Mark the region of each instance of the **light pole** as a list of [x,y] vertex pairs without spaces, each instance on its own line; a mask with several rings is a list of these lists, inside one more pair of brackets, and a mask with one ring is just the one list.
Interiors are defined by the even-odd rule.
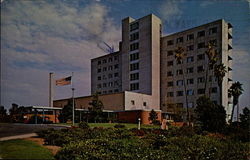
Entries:
[[140,130],[141,124],[140,125],[141,121],[141,118],[138,118],[138,130]]

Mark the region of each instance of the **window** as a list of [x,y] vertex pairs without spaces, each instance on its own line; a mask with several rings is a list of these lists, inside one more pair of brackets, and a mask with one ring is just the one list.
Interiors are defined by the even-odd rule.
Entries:
[[109,66],[108,69],[108,70],[112,70],[113,68],[113,66]]
[[119,86],[119,85],[118,81],[114,81],[114,86]]
[[130,61],[138,60],[139,58],[139,53],[137,52],[138,53],[130,54]]
[[191,34],[187,35],[187,41],[195,39],[194,38],[194,34]]
[[167,86],[170,87],[174,85],[173,81],[169,81],[171,82],[167,82]]
[[105,59],[103,59],[103,63],[107,63],[107,60]]
[[172,71],[168,71],[167,74],[168,77],[173,76],[173,72]]
[[114,56],[114,60],[118,60],[118,56]]
[[187,79],[187,84],[189,85],[190,84],[194,84],[194,80],[192,79]]
[[173,66],[173,61],[168,61],[167,64],[167,66]]
[[177,95],[175,96],[183,96],[183,91],[177,91]]
[[197,69],[198,74],[199,72],[203,72],[204,71],[204,67],[202,66],[198,66]]
[[109,82],[108,85],[110,87],[114,86],[113,85],[113,82]]
[[114,73],[114,77],[118,77],[119,75],[119,73]]
[[116,64],[114,66],[115,69],[119,68],[119,66],[120,65]]
[[209,35],[216,33],[217,33],[217,27],[212,27],[214,28],[209,28]]
[[103,67],[103,71],[107,71],[107,67]]
[[101,92],[97,92],[97,94],[101,94]]
[[187,46],[187,51],[190,51],[194,50],[194,45],[191,45]]
[[139,22],[135,22],[135,23],[130,24],[130,31],[132,31],[138,29],[139,29]]
[[167,56],[172,56],[173,55],[173,51],[168,51],[167,54]]
[[98,83],[97,88],[102,88],[102,86],[103,85],[99,84]]
[[215,38],[214,40],[210,40],[209,42],[216,46],[217,44],[217,40]]
[[205,31],[200,31],[199,33],[198,31],[197,37],[201,37],[205,36]]
[[111,56],[108,60],[108,62],[112,62],[113,60]]
[[205,79],[204,77],[198,77],[197,79],[197,83],[204,83]]
[[107,85],[106,83],[103,83],[103,86],[104,88],[108,86]]
[[130,88],[131,92],[133,90],[139,90],[139,83],[132,83],[130,84]]
[[113,91],[111,90],[109,90],[109,93],[113,93]]
[[98,61],[98,65],[102,64],[101,63],[101,61]]
[[194,61],[194,59],[192,55],[191,57],[187,57],[187,63],[190,63]]
[[203,43],[198,43],[198,49],[205,48],[205,42],[201,42]]
[[107,79],[105,74],[104,76],[103,74],[103,78],[101,79],[106,80]]
[[130,64],[130,71],[138,70],[139,68],[139,63],[132,63],[134,64]]
[[209,76],[209,82],[212,82],[212,76]]
[[115,93],[119,92],[119,89],[115,89],[114,92],[117,92]]
[[135,103],[135,101],[133,100],[131,100],[131,104],[134,105]]
[[210,88],[210,93],[217,93],[217,87],[212,87],[214,88]]
[[172,92],[167,92],[167,97],[174,97],[174,93]]
[[176,71],[176,75],[182,75],[183,74],[183,70],[181,69],[180,69]]
[[190,74],[188,73],[193,73],[193,67],[189,68],[187,68],[187,73]]
[[130,35],[130,41],[133,41],[139,39],[139,32],[137,32]]
[[176,43],[182,43],[183,41],[183,37],[179,37],[178,39],[177,37]]
[[107,91],[103,91],[103,94],[107,94]]
[[147,106],[147,103],[145,102],[143,102],[143,106]]
[[131,81],[136,80],[140,79],[139,78],[139,73],[132,73],[134,74],[130,74],[130,79]]
[[139,47],[139,43],[137,42],[138,43],[134,43],[130,45],[130,51],[137,50]]
[[205,58],[205,54],[201,54],[197,55],[197,60],[204,60]]
[[97,72],[100,73],[101,71],[101,69],[98,69]]
[[192,89],[188,89],[190,90],[187,90],[187,95],[191,96],[192,95],[194,94]]
[[179,108],[183,108],[183,103],[178,103],[175,105]]
[[109,79],[113,77],[113,75],[112,74],[108,74],[108,77]]
[[174,41],[173,40],[169,40],[168,42],[167,40],[167,45],[173,45],[174,43]]
[[183,84],[183,80],[177,80],[176,83],[177,86],[182,86]]
[[98,76],[98,80],[101,80],[101,76]]
[[205,94],[205,89],[198,89],[197,93],[200,94]]

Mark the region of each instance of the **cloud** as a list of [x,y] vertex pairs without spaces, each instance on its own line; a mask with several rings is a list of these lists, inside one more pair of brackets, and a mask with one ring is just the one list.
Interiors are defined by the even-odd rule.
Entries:
[[[55,74],[55,78],[60,78],[69,75],[73,70],[75,74],[76,97],[90,94],[90,59],[101,55],[105,54],[102,50],[98,48],[97,44],[104,41],[118,49],[118,43],[121,38],[120,28],[113,24],[113,20],[108,15],[110,9],[100,3],[91,2],[82,6],[76,3],[68,4],[62,1],[55,1],[51,2],[45,1],[6,1],[1,7],[1,39],[2,69],[3,73],[1,82],[3,94],[1,103],[8,107],[15,102],[21,105],[48,105],[47,97],[48,89],[48,75],[52,70]],[[55,98],[61,98],[70,97],[71,93],[67,87],[56,88],[56,93]]]
[[180,5],[182,2],[181,0],[177,1],[173,0],[165,0],[161,5],[159,8],[159,12],[161,16],[162,20],[166,20],[170,21],[174,19],[179,19],[182,14],[182,10],[180,9]]

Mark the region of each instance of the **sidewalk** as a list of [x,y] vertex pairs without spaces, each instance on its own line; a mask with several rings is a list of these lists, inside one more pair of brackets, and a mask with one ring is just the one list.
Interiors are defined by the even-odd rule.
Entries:
[[32,137],[37,136],[37,134],[35,133],[28,133],[30,134],[25,134],[13,136],[4,137],[0,138],[0,141],[3,141],[15,139],[20,139]]

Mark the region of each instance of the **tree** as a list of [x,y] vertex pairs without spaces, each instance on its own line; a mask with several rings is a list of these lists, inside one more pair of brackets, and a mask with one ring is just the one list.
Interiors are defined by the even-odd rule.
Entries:
[[189,122],[190,122],[190,118],[188,104],[187,92],[185,78],[185,73],[183,69],[183,59],[185,58],[186,54],[183,52],[185,51],[184,48],[180,47],[178,47],[175,51],[175,57],[177,64],[181,64],[181,69],[183,73],[182,72],[183,78],[184,94],[185,94],[186,110],[186,118],[188,121]]
[[247,129],[249,129],[250,125],[250,111],[246,106],[243,110],[243,114],[240,114],[241,127]]
[[73,102],[71,98],[70,101],[69,99],[67,105],[64,106],[59,116],[58,117],[58,118],[60,122],[61,123],[65,123],[69,120],[72,120],[72,110]]
[[202,126],[202,129],[207,131],[220,132],[223,130],[226,124],[226,112],[223,106],[215,104],[207,97],[205,96],[203,96],[197,99],[197,105],[195,110],[196,116],[196,120],[200,122]]
[[222,63],[223,64],[215,65],[214,70],[214,74],[217,79],[219,90],[220,99],[220,103],[218,104],[222,105],[222,94],[221,96],[222,92],[222,85],[223,79],[227,71],[226,68],[226,66]]
[[95,123],[97,120],[100,120],[102,116],[102,111],[104,106],[103,105],[102,101],[100,99],[99,101],[99,96],[96,92],[93,96],[93,98],[91,102],[88,104],[92,107],[89,107],[90,114],[91,114],[94,119]]
[[3,107],[5,106],[0,106],[0,122],[6,122],[7,116],[7,110]]
[[160,122],[156,119],[158,119],[158,114],[152,109],[150,113],[149,114],[149,120],[150,120],[152,124],[157,124]]
[[208,42],[207,49],[205,52],[205,54],[206,54],[208,58],[208,62],[206,70],[205,86],[205,92],[206,94],[207,86],[207,82],[208,72],[209,68],[213,69],[215,64],[216,64],[217,60],[218,60],[217,56],[217,52],[215,48],[216,47],[215,43],[211,42]]
[[[233,106],[231,116],[231,120],[230,120],[232,123],[234,111],[235,107],[238,103],[240,95],[241,95],[244,90],[243,91],[242,84],[240,82],[237,82],[233,83],[229,90],[229,94],[233,96]],[[237,120],[238,122],[238,117]]]

